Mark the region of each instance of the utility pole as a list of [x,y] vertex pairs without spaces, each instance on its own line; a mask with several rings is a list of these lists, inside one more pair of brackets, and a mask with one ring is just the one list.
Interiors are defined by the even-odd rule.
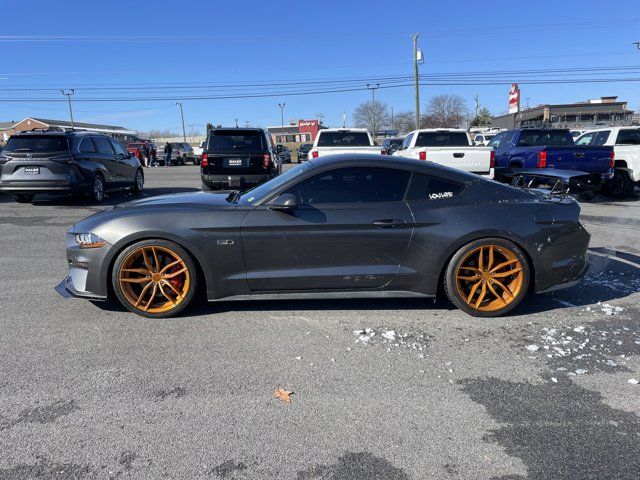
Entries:
[[278,103],[279,108],[280,106],[281,114],[281,140],[282,140],[283,137],[284,139],[285,140],[280,142],[282,143],[286,143],[286,136],[284,133],[284,109],[286,104],[287,103],[283,102],[282,103]]
[[416,127],[416,129],[420,129],[420,111],[419,88],[419,82],[418,59],[418,48],[417,41],[420,33],[412,33],[411,36],[413,43],[413,53],[414,75],[415,101]]
[[391,110],[391,130],[393,131],[395,130],[394,125],[394,108],[392,105]]
[[183,109],[183,103],[181,102],[176,102],[176,105],[179,105],[180,109],[182,125],[183,135],[183,139],[184,143],[188,143],[186,141],[186,133],[184,120]]
[[235,118],[235,127],[238,128],[238,124],[239,118]]
[[342,127],[345,128],[346,128],[346,111],[343,111],[342,118]]
[[322,125],[323,121],[325,115],[322,113],[317,113],[316,116],[319,122],[319,125]]
[[526,109],[529,109],[530,107],[530,97],[528,97],[524,100],[526,100]]
[[376,115],[375,90],[380,87],[380,83],[376,83],[375,85],[367,84],[367,89],[371,90],[372,94],[372,104],[373,110],[372,121],[372,125],[373,129],[372,136],[375,140],[376,134]]
[[250,125],[250,121],[246,120],[245,121],[245,126],[248,128]]
[[479,117],[478,116],[479,106],[479,97],[476,93],[475,100],[475,118]]
[[69,89],[71,90],[60,90],[60,92],[68,98],[68,103],[70,116],[71,128],[74,129],[74,120],[73,116],[71,100],[71,95],[75,94],[74,89]]

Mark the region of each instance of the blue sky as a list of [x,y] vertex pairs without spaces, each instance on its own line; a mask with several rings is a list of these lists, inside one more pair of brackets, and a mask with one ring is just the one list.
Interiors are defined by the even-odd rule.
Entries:
[[[33,90],[39,88],[75,88],[74,111],[75,120],[123,125],[135,129],[180,129],[180,116],[174,98],[186,95],[214,95],[254,91],[282,93],[290,86],[248,87],[254,83],[301,82],[293,89],[318,89],[311,82],[350,78],[362,89],[369,78],[412,74],[410,32],[420,32],[419,44],[426,56],[420,74],[435,75],[480,72],[631,66],[640,66],[640,52],[632,43],[640,40],[640,10],[636,0],[616,0],[614,9],[597,0],[540,0],[534,3],[493,0],[489,2],[443,1],[292,2],[154,1],[38,1],[2,3],[0,41],[0,121],[18,120],[27,116],[68,119],[66,103],[43,102],[39,99],[62,99],[58,92]],[[345,111],[349,123],[356,105],[371,98],[367,90],[328,94],[241,99],[184,100],[185,123],[201,131],[207,121],[233,126],[235,117],[259,126],[280,124],[279,102],[285,101],[285,120],[311,119],[321,112],[327,125],[340,125]],[[631,108],[640,109],[640,81],[608,83],[521,85],[523,104],[560,103],[614,95],[628,101]],[[471,110],[475,94],[494,114],[506,111],[509,84],[495,85],[426,85],[421,87],[422,109],[430,96],[449,92],[463,96]],[[396,112],[413,109],[413,88],[407,87],[377,89],[377,99],[393,106]],[[629,73],[574,72],[567,78],[640,78],[640,70]],[[137,102],[82,102],[82,98],[113,97],[160,97],[164,100]],[[531,74],[499,73],[500,82],[531,78]],[[108,86],[119,90],[86,90]],[[167,85],[190,88],[162,90]],[[210,85],[228,85],[224,91]],[[134,86],[139,90],[122,90]]]

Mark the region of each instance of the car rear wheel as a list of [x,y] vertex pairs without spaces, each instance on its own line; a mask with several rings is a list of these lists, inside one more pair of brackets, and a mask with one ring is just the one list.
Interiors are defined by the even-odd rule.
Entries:
[[133,186],[132,185],[132,190],[134,194],[138,194],[141,193],[144,187],[144,176],[142,172],[142,170],[137,170],[136,173]]
[[197,277],[195,265],[189,254],[180,246],[172,242],[158,239],[141,241],[126,248],[117,258],[112,272],[112,284],[117,297],[124,307],[136,314],[150,318],[167,318],[175,315],[188,306],[195,297]]
[[17,195],[13,195],[13,199],[18,203],[30,203],[33,201],[34,195],[30,194],[15,194]]
[[632,195],[634,188],[634,184],[627,171],[625,170],[615,170],[614,177],[606,182],[604,190],[607,195],[617,199],[624,199]]
[[447,296],[456,307],[472,316],[481,317],[496,317],[506,314],[520,304],[528,290],[530,278],[530,269],[526,258],[520,249],[513,243],[499,238],[488,238],[471,242],[463,247],[453,256],[446,269],[444,285]]
[[104,198],[105,194],[105,183],[104,179],[101,174],[96,174],[93,179],[91,188],[90,195],[93,200],[97,202],[102,202]]

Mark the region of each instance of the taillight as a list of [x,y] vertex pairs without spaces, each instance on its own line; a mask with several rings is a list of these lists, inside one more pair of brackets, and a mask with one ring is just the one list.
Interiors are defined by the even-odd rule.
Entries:
[[610,168],[614,168],[615,164],[615,152],[612,150],[610,153],[610,165],[609,163]]
[[426,151],[420,151],[419,154],[419,160],[426,161],[427,157],[427,155]]
[[140,153],[137,149],[134,153],[135,157],[139,159],[140,159]]
[[207,167],[208,165],[208,155],[207,153],[203,153],[201,159],[201,166],[203,167]]
[[318,158],[319,154],[318,151],[313,151],[312,154],[312,158]]
[[269,154],[264,154],[263,157],[263,167],[264,169],[268,169],[270,167],[271,159]]
[[382,155],[386,155],[388,154],[387,150],[383,149],[382,148],[381,153]]
[[490,153],[490,168],[495,168],[495,152],[493,149]]
[[546,168],[547,164],[547,152],[545,151],[540,151],[538,154],[538,159],[537,168]]

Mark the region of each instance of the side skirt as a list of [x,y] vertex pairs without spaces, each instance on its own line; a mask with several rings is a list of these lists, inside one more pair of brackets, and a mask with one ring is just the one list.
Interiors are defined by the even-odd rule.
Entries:
[[259,300],[276,300],[280,299],[284,300],[323,299],[351,299],[374,298],[430,298],[434,300],[435,296],[420,293],[404,291],[343,291],[339,292],[277,292],[236,295],[208,300],[209,302],[224,301]]

